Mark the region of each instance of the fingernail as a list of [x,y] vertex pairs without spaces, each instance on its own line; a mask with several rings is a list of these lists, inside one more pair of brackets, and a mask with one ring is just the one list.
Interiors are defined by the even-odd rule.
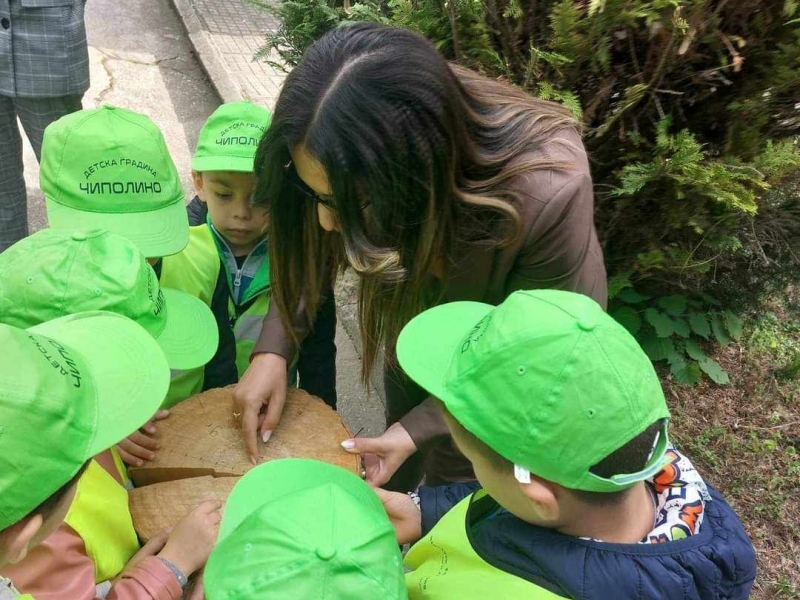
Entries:
[[342,442],[341,441],[341,446],[346,450],[351,450],[355,448],[355,442],[352,440],[346,440]]
[[262,439],[264,443],[268,442],[272,434],[272,430],[266,430],[268,431],[264,431],[262,435]]
[[143,465],[143,461],[139,460],[138,459],[135,463],[137,467],[141,467]]
[[151,461],[155,459],[155,454],[153,453],[149,453],[148,456],[148,460],[152,460]]
[[254,455],[250,455],[250,460],[253,465],[258,465],[256,457]]

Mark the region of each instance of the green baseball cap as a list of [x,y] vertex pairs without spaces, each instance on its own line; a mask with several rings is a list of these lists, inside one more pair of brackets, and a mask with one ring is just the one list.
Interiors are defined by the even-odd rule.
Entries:
[[[521,482],[529,481],[530,473],[570,489],[601,492],[617,492],[654,475],[662,468],[668,443],[667,428],[669,414],[661,386],[653,366],[634,338],[593,300],[580,294],[554,290],[516,291],[497,307],[473,302],[456,302],[435,307],[413,318],[400,333],[397,346],[398,360],[408,375],[444,404],[458,422],[499,454],[517,465],[514,473]],[[656,422],[660,422],[660,431],[648,464],[639,472],[603,478],[590,472],[591,468]]]
[[29,327],[59,317],[88,310],[107,310],[130,318],[146,329],[159,343],[172,369],[191,369],[205,365],[214,356],[218,343],[218,328],[212,312],[202,301],[183,292],[160,287],[157,277],[143,255],[130,240],[103,230],[96,230],[88,232],[44,229],[18,242],[0,255],[0,322],[22,328]]
[[0,347],[11,360],[0,361],[0,531],[17,522],[39,506],[70,480],[89,459],[120,441],[147,422],[158,408],[168,389],[170,378],[167,362],[158,345],[144,329],[129,319],[113,313],[97,311],[77,314],[46,322],[26,330],[0,324]]
[[208,600],[282,600],[286,598],[324,600],[370,598],[392,600],[407,598],[402,561],[394,530],[377,496],[359,477],[336,466],[308,459],[281,459],[262,464],[248,472],[234,488],[226,504],[216,547],[209,559],[204,572],[205,593]]
[[100,108],[79,111],[58,119],[45,129],[40,163],[40,186],[46,198],[47,213],[51,227],[72,230],[81,230],[101,228],[126,237],[135,243],[146,257],[156,258],[179,253],[188,244],[188,220],[181,181],[159,128],[146,115],[107,105]]
[[271,113],[265,108],[249,102],[233,102],[222,104],[208,119],[200,132],[197,148],[192,160],[192,169],[199,172],[220,171],[253,172],[255,154],[259,142],[271,122]]

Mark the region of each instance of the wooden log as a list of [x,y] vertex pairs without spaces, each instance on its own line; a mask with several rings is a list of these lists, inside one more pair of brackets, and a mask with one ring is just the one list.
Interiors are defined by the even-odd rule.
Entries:
[[225,503],[229,494],[240,477],[219,477],[206,476],[165,482],[130,490],[129,505],[135,530],[142,541],[146,542],[167,528],[176,525],[178,521],[204,501],[212,499]]
[[[252,467],[241,433],[241,420],[233,416],[232,390],[231,386],[226,388],[211,390],[188,399],[173,408],[169,417],[158,424],[161,447],[155,460],[137,468],[131,468],[129,472],[136,488],[168,481],[206,476],[219,477],[241,476]],[[258,440],[261,461],[292,457],[311,458],[337,465],[355,473],[359,472],[358,459],[341,448],[340,443],[351,435],[336,412],[319,399],[301,390],[289,388],[281,422],[267,443]]]

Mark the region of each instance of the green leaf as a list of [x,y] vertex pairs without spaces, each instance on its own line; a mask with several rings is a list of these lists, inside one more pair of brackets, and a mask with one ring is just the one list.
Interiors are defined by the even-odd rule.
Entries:
[[609,299],[613,299],[617,297],[622,290],[633,287],[629,279],[632,272],[628,271],[626,272],[618,273],[608,278],[608,282],[607,286]]
[[694,385],[700,380],[702,375],[699,365],[693,361],[687,361],[682,357],[676,356],[674,360],[670,361],[670,371],[676,383],[689,386]]
[[632,335],[636,335],[641,328],[641,318],[637,311],[633,308],[628,306],[623,306],[611,312],[611,316],[628,330]]
[[707,356],[706,358],[698,362],[701,369],[716,383],[722,385],[728,384],[730,380],[727,372],[723,369],[719,363]]
[[672,324],[675,334],[683,338],[689,338],[690,334],[690,329],[688,324],[686,320],[682,318],[676,318],[672,320]]
[[711,325],[714,336],[719,343],[723,346],[731,344],[733,340],[729,337],[721,313],[714,313],[711,318]]
[[724,311],[724,318],[727,330],[730,335],[734,340],[738,340],[742,337],[743,331],[743,324],[741,319],[729,310]]
[[630,304],[638,304],[644,302],[650,298],[648,296],[644,296],[635,291],[632,287],[625,287],[618,292],[616,296],[620,301]]
[[652,325],[656,332],[656,335],[661,338],[666,338],[672,335],[675,331],[672,320],[665,314],[654,308],[649,308],[645,310],[645,319]]
[[687,307],[687,297],[683,295],[673,295],[659,298],[658,302],[659,306],[663,309],[670,315],[674,317],[682,316],[685,312]]
[[694,360],[699,362],[708,358],[707,354],[701,348],[696,340],[688,339],[684,345],[686,353]]
[[707,318],[703,313],[693,312],[688,316],[689,324],[693,332],[704,339],[708,340],[711,333],[711,328]]
[[656,361],[665,360],[676,354],[673,341],[669,338],[659,338],[650,334],[642,340],[641,344],[644,351],[652,361]]

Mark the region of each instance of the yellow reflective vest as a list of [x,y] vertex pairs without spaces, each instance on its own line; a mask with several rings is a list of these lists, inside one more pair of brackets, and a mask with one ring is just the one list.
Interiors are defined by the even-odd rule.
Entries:
[[[95,566],[95,583],[101,583],[112,580],[120,574],[131,558],[140,548],[138,537],[135,532],[128,503],[128,491],[120,482],[93,458],[79,480],[75,498],[64,521],[82,538],[87,553]],[[128,481],[126,469],[115,449],[111,449],[114,465],[122,481]]]
[[[221,268],[225,268],[229,287],[228,319],[236,341],[236,367],[240,378],[250,364],[250,356],[260,334],[263,321],[269,309],[270,292],[269,279],[269,264],[265,252],[266,241],[261,243],[248,257],[240,269],[229,260],[232,256],[224,241],[213,232],[211,225],[207,224],[190,227],[189,242],[182,253],[162,258],[160,281],[162,286],[179,290],[199,298],[210,307],[219,278]],[[173,371],[170,388],[163,407],[168,408],[203,390],[204,367],[183,371]],[[243,274],[253,264],[258,265],[246,290],[241,294],[238,288]]]
[[445,514],[432,530],[409,550],[405,558],[405,566],[411,570],[406,576],[409,600],[427,600],[431,599],[452,600],[484,600],[488,598],[538,600],[563,600],[563,598],[522,578],[498,569],[481,558],[471,546],[467,533],[468,513],[472,502],[486,496],[485,492],[481,490],[462,501]]

